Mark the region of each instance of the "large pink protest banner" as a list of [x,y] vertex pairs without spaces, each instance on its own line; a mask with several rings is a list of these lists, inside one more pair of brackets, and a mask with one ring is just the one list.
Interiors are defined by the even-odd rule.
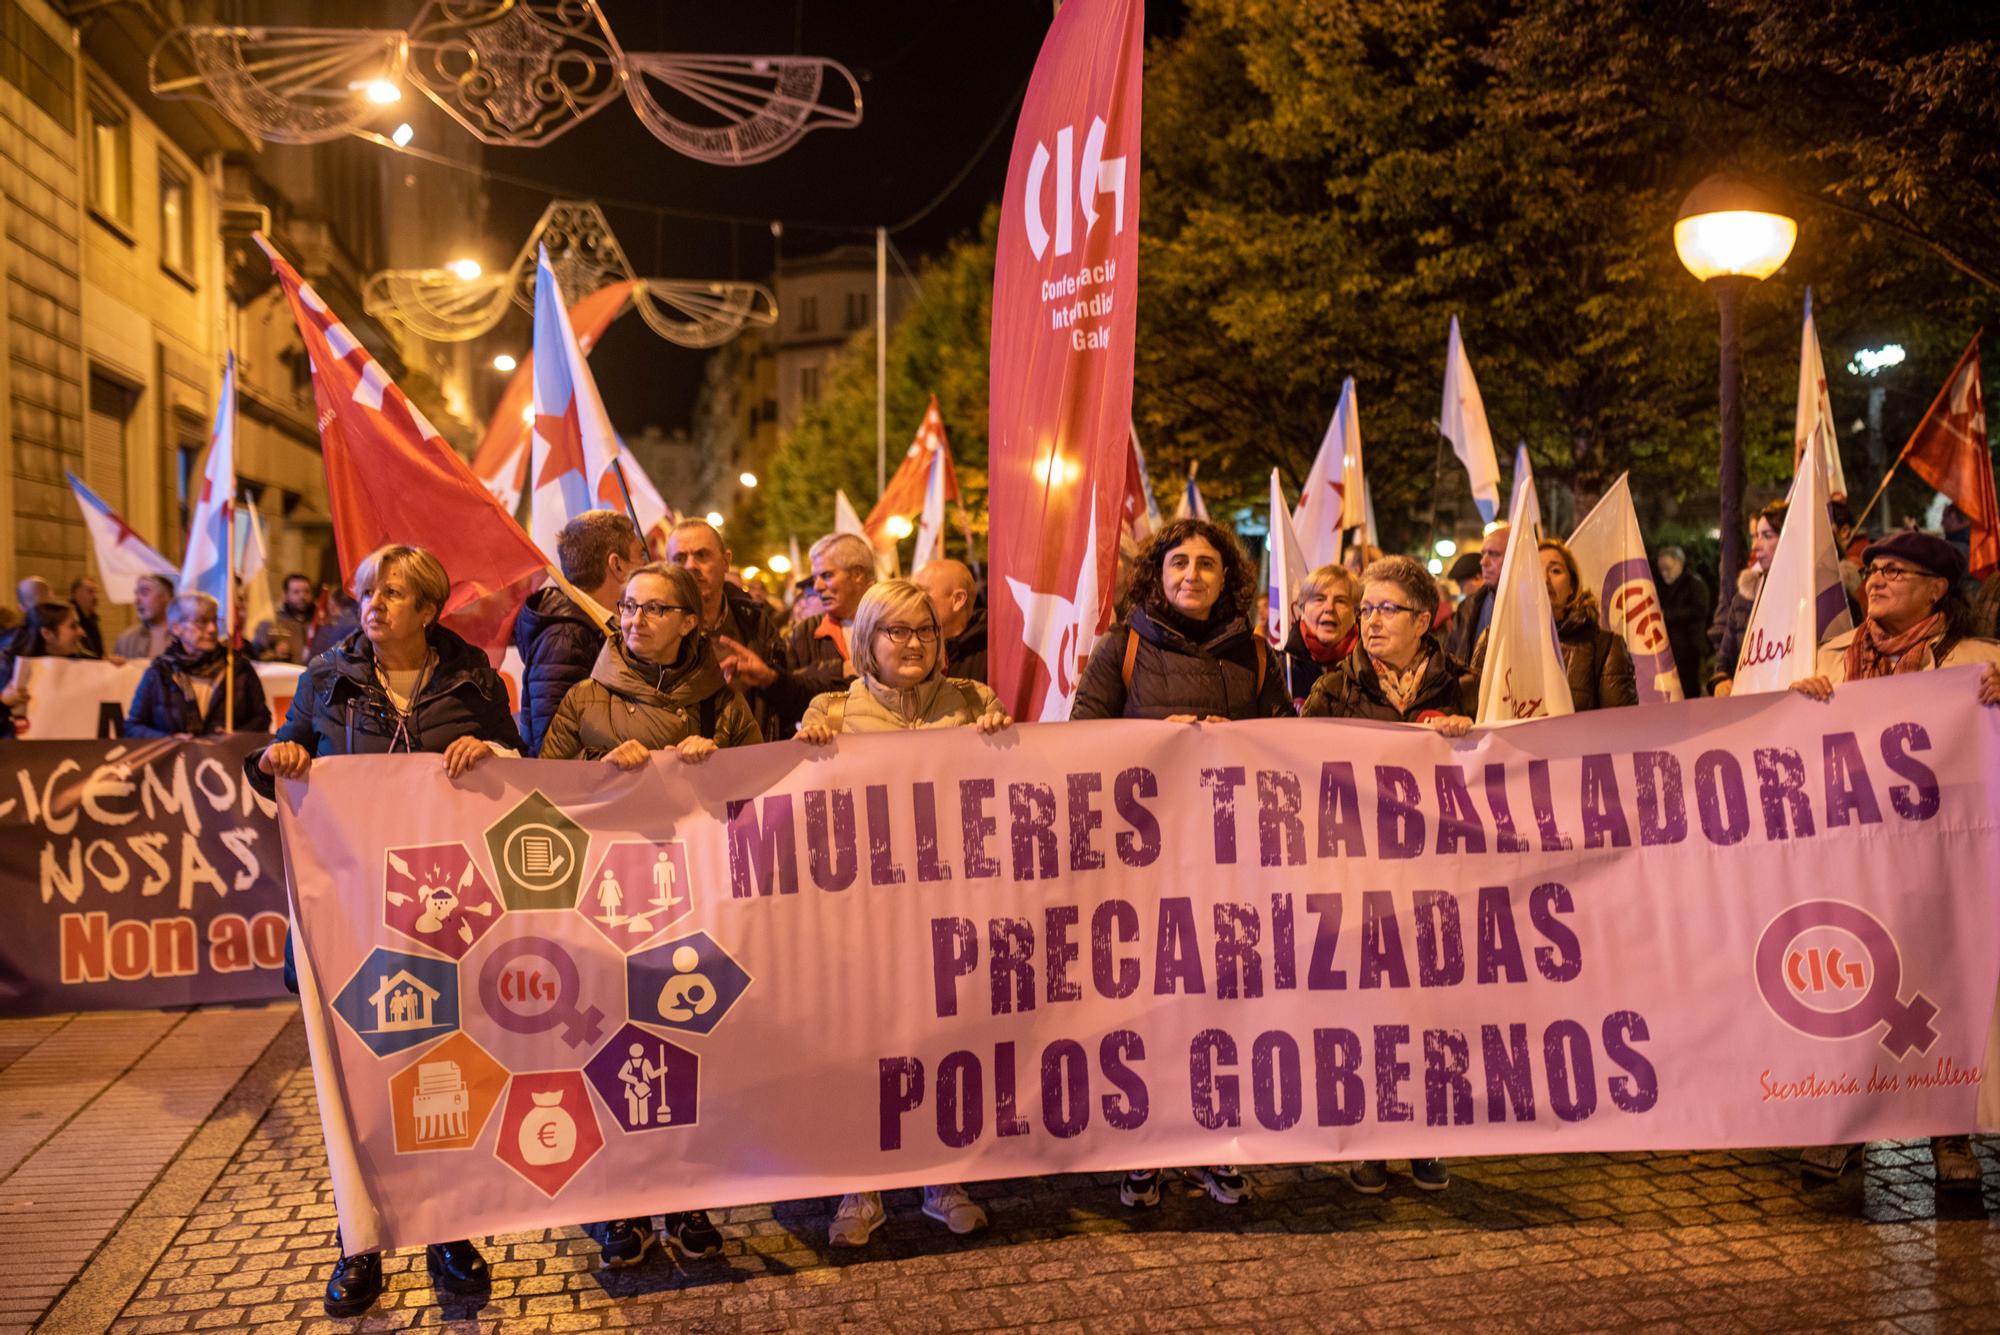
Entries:
[[1828,705],[1787,694],[1621,710],[1481,731],[1457,742],[1402,726],[1320,721],[1179,725],[1113,722],[757,746],[690,767],[669,756],[630,776],[600,764],[494,761],[452,784],[433,755],[327,761],[281,794],[311,1046],[344,1239],[355,1249],[866,1188],[1153,1165],[1829,1143],[2000,1126],[1992,1040],[2000,919],[1991,869],[2000,858],[2000,715],[1977,707],[1969,670],[1842,686]]

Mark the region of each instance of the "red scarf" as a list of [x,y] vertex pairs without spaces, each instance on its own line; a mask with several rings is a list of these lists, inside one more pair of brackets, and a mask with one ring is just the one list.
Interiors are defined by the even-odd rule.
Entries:
[[1340,640],[1330,647],[1319,640],[1308,625],[1302,621],[1299,625],[1304,646],[1313,662],[1324,667],[1344,659],[1351,653],[1358,640],[1358,624],[1350,629]]
[[1863,622],[1847,649],[1844,660],[1848,680],[1860,680],[1921,670],[1931,642],[1941,637],[1944,630],[1944,615],[1939,611],[1898,635],[1890,635],[1872,618]]

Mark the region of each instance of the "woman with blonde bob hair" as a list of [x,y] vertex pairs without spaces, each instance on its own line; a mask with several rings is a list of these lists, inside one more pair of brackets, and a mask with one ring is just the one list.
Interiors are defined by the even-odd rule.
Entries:
[[1297,590],[1294,608],[1294,630],[1285,650],[1289,689],[1295,704],[1301,706],[1318,678],[1352,652],[1358,641],[1359,632],[1355,609],[1360,602],[1361,586],[1358,576],[1342,564],[1326,564],[1308,573]]
[[[861,597],[853,619],[851,649],[858,678],[844,691],[822,693],[813,699],[798,730],[798,740],[824,746],[841,733],[873,733],[970,726],[988,734],[1011,726],[1012,720],[992,691],[982,683],[944,675],[940,628],[930,599],[921,587],[905,579],[875,584]],[[833,1246],[862,1247],[887,1218],[879,1192],[846,1193],[839,1202],[828,1231]],[[958,1184],[924,1187],[922,1211],[958,1235],[986,1228],[988,1215]]]
[[[405,752],[441,753],[443,777],[455,780],[493,754],[518,755],[524,748],[511,713],[507,689],[483,652],[437,622],[450,593],[450,578],[436,556],[418,546],[390,545],[375,550],[356,569],[353,584],[359,603],[359,628],[313,660],[297,684],[287,717],[272,743],[245,758],[249,781],[268,797],[274,795],[275,778],[308,779],[315,760],[335,756]],[[344,1247],[325,1285],[324,1310],[331,1316],[355,1316],[373,1304],[384,1288],[379,1252],[344,1254]],[[426,1269],[439,1292],[463,1297],[484,1291],[490,1283],[490,1267],[470,1240],[429,1244]],[[288,936],[286,978],[297,990]],[[356,894],[380,893],[357,885]]]

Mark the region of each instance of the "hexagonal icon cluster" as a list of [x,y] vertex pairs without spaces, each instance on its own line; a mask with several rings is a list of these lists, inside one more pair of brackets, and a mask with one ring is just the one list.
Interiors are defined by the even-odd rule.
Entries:
[[499,884],[501,898],[509,908],[520,910],[567,910],[575,907],[582,882],[583,864],[588,852],[589,833],[536,789],[485,832],[485,839]]
[[577,908],[610,943],[627,952],[646,944],[693,912],[694,902],[684,842],[677,840],[660,842],[631,840],[611,842],[587,879]]
[[703,931],[636,953],[627,962],[628,1002],[631,1018],[642,1023],[708,1035],[738,1001],[752,981],[746,971]]
[[692,1126],[697,1120],[699,1062],[696,1054],[629,1022],[586,1064],[585,1074],[614,1118],[626,1132],[633,1133]]
[[403,1153],[465,1149],[477,1144],[510,1078],[505,1068],[462,1031],[429,1049],[389,1080],[389,1095],[396,1150]]
[[453,962],[375,947],[335,997],[332,1008],[378,1057],[391,1055],[455,1031],[459,1025],[458,970]]
[[604,1145],[604,1137],[583,1078],[577,1070],[516,1073],[509,1084],[495,1148],[496,1156],[547,1196],[554,1197]]
[[467,846],[463,842],[387,849],[385,856],[383,916],[385,925],[403,936],[455,959],[460,959],[505,910]]

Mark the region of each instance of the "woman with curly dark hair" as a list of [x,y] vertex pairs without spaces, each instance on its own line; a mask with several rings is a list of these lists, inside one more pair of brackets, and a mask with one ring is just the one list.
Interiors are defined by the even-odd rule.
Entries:
[[[1190,518],[1168,522],[1139,558],[1133,579],[1118,608],[1119,621],[1096,645],[1073,700],[1071,720],[1134,718],[1183,723],[1222,723],[1241,719],[1294,716],[1283,672],[1261,635],[1251,630],[1250,613],[1258,591],[1256,573],[1232,533],[1208,521]],[[1218,1202],[1233,1206],[1248,1197],[1248,1182],[1234,1165],[1214,1165],[1184,1170],[1192,1180]],[[1127,1172],[1119,1190],[1126,1207],[1154,1207],[1160,1203],[1159,1169]]]
[[1232,532],[1208,521],[1190,518],[1167,523],[1140,556],[1134,578],[1118,606],[1119,620],[1096,645],[1074,697],[1071,719],[1140,718],[1193,723],[1294,715],[1281,672],[1261,635],[1252,632],[1250,614],[1258,593],[1256,572]]

